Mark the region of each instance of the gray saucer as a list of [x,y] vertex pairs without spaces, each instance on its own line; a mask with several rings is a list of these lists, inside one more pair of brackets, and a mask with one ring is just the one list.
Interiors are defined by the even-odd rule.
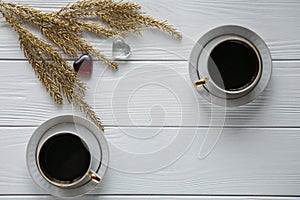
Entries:
[[224,26],[216,28],[210,31],[200,38],[195,45],[191,53],[189,64],[189,72],[191,80],[194,84],[196,82],[209,76],[207,68],[207,64],[211,49],[220,39],[233,38],[240,38],[247,41],[255,47],[260,57],[262,66],[261,70],[260,77],[257,81],[255,86],[247,91],[244,91],[240,93],[232,94],[227,93],[216,87],[208,81],[205,85],[196,88],[202,97],[208,101],[218,105],[231,107],[243,105],[252,101],[258,97],[261,94],[268,84],[270,80],[272,72],[272,61],[269,49],[265,43],[257,34],[250,30],[243,27],[237,26]]
[[28,170],[34,182],[47,192],[52,195],[59,197],[73,197],[82,195],[94,189],[98,185],[93,181],[88,181],[76,187],[70,188],[59,187],[52,184],[45,179],[42,175],[38,167],[37,160],[37,150],[43,137],[52,133],[61,132],[75,132],[82,137],[90,148],[90,152],[92,156],[96,158],[98,163],[95,163],[94,167],[94,171],[103,179],[108,166],[109,158],[109,150],[108,145],[105,138],[103,134],[94,124],[87,120],[83,118],[76,116],[68,115],[53,118],[47,121],[37,128],[33,134],[28,144],[27,149],[26,157]]

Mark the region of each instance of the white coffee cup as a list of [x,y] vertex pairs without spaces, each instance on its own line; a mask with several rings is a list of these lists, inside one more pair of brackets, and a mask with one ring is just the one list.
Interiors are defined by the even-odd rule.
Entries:
[[[97,167],[97,163],[102,163],[97,159],[91,155],[88,145],[80,135],[70,131],[64,132],[50,133],[45,135],[41,139],[40,144],[37,149],[37,161],[38,168],[43,177],[50,183],[56,186],[61,187],[75,187],[79,185],[82,185],[90,180],[94,181],[97,184],[101,182],[102,178],[95,172]],[[83,159],[89,160],[88,165],[86,164],[83,169],[81,169],[80,175],[72,180],[60,180],[54,176],[52,178],[47,171],[47,167],[42,165],[42,160],[44,161],[47,159],[45,153],[41,154],[41,151],[44,152],[46,151],[48,155],[51,154],[52,159],[47,161],[47,166],[51,166],[55,165],[56,167],[54,174],[61,170],[65,173],[70,173],[71,171],[75,171],[79,168],[79,164],[83,164]],[[83,153],[81,153],[77,150],[74,149],[75,142],[76,140],[81,141],[76,145],[77,149],[82,149],[85,153],[83,158]],[[67,147],[65,143],[62,147],[62,142],[67,143],[67,140],[72,140],[74,144],[70,144]],[[71,163],[70,159],[73,162],[77,162],[77,166],[68,166],[67,163]],[[54,149],[54,145],[60,148],[61,152],[57,152],[58,150]],[[59,157],[63,157],[65,159],[58,159],[54,160],[53,156]],[[70,147],[74,151],[66,155],[66,151],[70,151]],[[54,163],[48,163],[52,161]],[[66,167],[68,169],[62,169]],[[70,146],[73,145],[74,147]],[[64,163],[57,163],[62,162]]]
[[[51,119],[45,122],[36,129],[29,141],[26,154],[27,168],[34,182],[48,193],[54,196],[61,197],[74,197],[82,195],[94,189],[103,179],[108,167],[109,159],[109,148],[105,137],[102,131],[90,121],[81,117],[72,115],[63,115]],[[61,151],[64,147],[65,142],[61,142],[62,147],[58,147],[52,144],[57,144],[55,140],[59,137],[67,135],[76,141],[70,140],[68,144],[72,144],[73,141],[79,145],[75,147],[71,145],[66,148],[65,157],[61,157],[58,163],[64,163],[64,159],[67,159],[69,155],[77,150],[77,147],[84,149],[81,153],[83,152],[85,156],[84,165],[76,165],[68,163],[69,168],[76,171],[76,177],[73,172],[64,178],[64,170],[60,171],[60,175],[56,174],[56,168],[45,168],[45,164],[58,164],[52,160],[56,161],[56,155],[65,151]],[[54,155],[54,160],[44,154],[45,162],[38,158],[43,155],[45,149],[52,149],[49,153],[56,149],[60,150],[55,154],[47,154],[52,156]],[[51,142],[51,148],[47,147]],[[76,158],[77,153],[74,153]],[[71,159],[72,162],[75,161]]]

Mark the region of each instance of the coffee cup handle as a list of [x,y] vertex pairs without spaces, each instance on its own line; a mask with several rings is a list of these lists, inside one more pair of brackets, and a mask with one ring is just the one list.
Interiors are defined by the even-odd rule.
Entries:
[[208,78],[206,77],[204,77],[204,78],[195,82],[194,85],[196,88],[200,87],[204,85],[208,82]]
[[98,184],[101,183],[102,179],[97,173],[92,170],[90,170],[88,174],[88,175],[91,179],[93,181]]

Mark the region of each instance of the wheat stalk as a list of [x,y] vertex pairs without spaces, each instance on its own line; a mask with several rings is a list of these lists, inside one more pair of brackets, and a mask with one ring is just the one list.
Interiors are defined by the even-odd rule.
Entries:
[[180,40],[182,37],[181,33],[171,26],[167,24],[167,21],[158,20],[150,16],[146,15],[141,10],[141,6],[134,3],[121,1],[117,2],[110,0],[97,0],[99,1],[91,0],[84,1],[79,1],[73,4],[71,4],[63,8],[60,11],[52,13],[65,19],[71,19],[81,17],[98,17],[105,22],[111,27],[116,29],[120,31],[130,31],[140,35],[143,26],[151,27],[155,27],[169,33]]
[[[116,36],[126,36],[126,32],[132,32],[136,34],[141,34],[143,26],[157,28],[167,32],[175,37],[180,39],[182,35],[165,21],[161,21],[147,15],[141,11],[141,6],[134,3],[121,1],[117,2],[110,0],[86,0],[70,4],[55,12],[44,13],[38,10],[31,8],[11,3],[5,3],[0,1],[0,12],[6,20],[14,29],[19,36],[20,46],[23,50],[25,55],[39,79],[56,103],[63,104],[63,96],[65,96],[69,102],[77,105],[101,130],[105,130],[100,119],[86,101],[84,97],[84,93],[86,89],[86,85],[79,80],[76,73],[63,58],[59,53],[55,46],[71,57],[78,57],[78,54],[86,53],[96,57],[114,70],[118,70],[118,64],[106,58],[107,57],[88,43],[82,36],[83,32],[88,32],[107,37]],[[46,37],[48,41],[39,38],[31,33],[26,27],[28,23],[33,25],[40,29],[41,33]],[[88,23],[84,19],[89,19]]]
[[[4,17],[11,25],[18,34],[19,36],[20,45],[24,52],[24,54],[33,68],[38,78],[45,86],[47,91],[49,91],[50,95],[56,103],[61,104],[63,103],[63,99],[62,94],[67,97],[68,101],[74,103],[80,107],[87,115],[98,127],[100,129],[104,131],[104,128],[100,120],[84,98],[84,91],[86,88],[85,84],[80,81],[77,77],[76,74],[67,63],[61,56],[51,45],[35,36],[27,30],[17,21],[18,19],[13,16],[9,13],[1,12]],[[50,60],[47,58],[51,58]]]

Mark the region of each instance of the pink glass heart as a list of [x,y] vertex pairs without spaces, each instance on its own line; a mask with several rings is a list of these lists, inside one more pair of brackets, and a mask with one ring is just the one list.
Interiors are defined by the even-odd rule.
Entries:
[[93,63],[92,58],[91,56],[87,54],[84,54],[78,58],[73,64],[73,67],[76,72],[80,74],[91,75],[93,67]]

